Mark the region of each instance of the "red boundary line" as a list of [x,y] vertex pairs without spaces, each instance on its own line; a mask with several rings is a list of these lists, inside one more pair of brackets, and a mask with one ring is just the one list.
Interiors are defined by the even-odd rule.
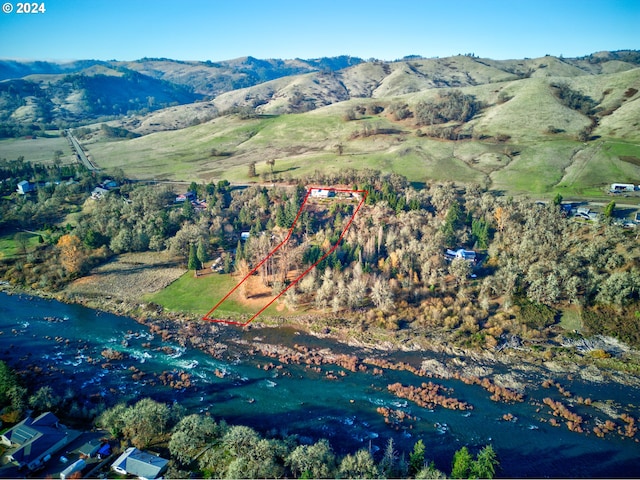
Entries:
[[[261,261],[232,289],[210,310],[202,318],[202,320],[217,323],[224,323],[233,325],[246,326],[250,323],[289,289],[327,257],[338,247],[361,207],[365,202],[369,192],[365,190],[355,190],[319,187],[309,187],[306,195],[298,211],[294,221],[288,232],[284,240],[279,244]],[[310,195],[313,190],[325,190],[338,192],[361,193],[362,197],[359,203],[349,221],[343,230],[335,245],[318,260],[289,284],[289,285],[263,307],[247,321],[244,323],[230,320],[209,318],[211,314],[251,276],[283,245],[288,241],[292,234],[298,220]]]

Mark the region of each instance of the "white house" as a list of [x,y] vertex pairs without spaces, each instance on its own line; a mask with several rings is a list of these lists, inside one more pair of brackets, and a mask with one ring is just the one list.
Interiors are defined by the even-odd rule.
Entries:
[[325,189],[317,188],[313,188],[311,191],[311,195],[312,197],[321,198],[327,198],[334,197],[336,193],[335,192],[334,190]]
[[157,478],[167,469],[169,460],[163,458],[140,450],[134,447],[130,447],[121,454],[112,465],[112,469],[116,472],[122,475],[132,475],[137,477],[142,480],[149,480]]
[[99,186],[98,186],[93,189],[91,194],[91,198],[97,200],[101,198],[110,191],[106,189]]
[[447,249],[446,252],[445,257],[450,260],[457,258],[461,258],[470,262],[475,262],[477,257],[475,251],[469,251],[461,248],[454,251],[454,250]]
[[612,183],[610,188],[610,192],[612,193],[625,192],[633,192],[635,189],[635,184]]

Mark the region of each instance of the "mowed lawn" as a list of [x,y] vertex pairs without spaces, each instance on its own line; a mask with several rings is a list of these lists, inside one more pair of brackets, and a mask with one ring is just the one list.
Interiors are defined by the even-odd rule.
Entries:
[[[185,312],[200,315],[204,315],[208,312],[232,289],[237,285],[239,277],[229,274],[207,273],[196,278],[190,270],[161,291],[145,297],[146,301],[156,303],[173,312]],[[241,320],[248,320],[274,297],[268,295],[253,297],[246,301],[238,301],[238,291],[225,300],[211,317],[215,318]],[[264,311],[262,315],[279,317],[295,315],[297,313],[285,308],[277,301]]]
[[[237,279],[229,274],[210,273],[195,278],[192,271],[189,271],[161,291],[148,297],[147,300],[161,305],[167,310],[175,312],[180,311],[204,315],[237,284]],[[228,298],[219,310],[219,314],[236,314],[251,313],[250,309],[234,300]]]

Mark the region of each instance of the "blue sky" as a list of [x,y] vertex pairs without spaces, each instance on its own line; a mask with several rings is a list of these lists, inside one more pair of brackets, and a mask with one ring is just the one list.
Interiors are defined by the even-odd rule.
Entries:
[[413,54],[429,57],[470,53],[496,59],[538,57],[547,54],[569,57],[580,56],[603,50],[640,49],[640,0],[634,0],[437,0],[159,0],[45,0],[46,12],[37,14],[15,14],[17,2],[11,0],[14,12],[0,14],[0,58],[53,60],[92,59],[134,60],[144,57],[164,57],[185,60],[225,60],[249,55],[259,58],[315,58],[323,56],[347,55],[392,60]]

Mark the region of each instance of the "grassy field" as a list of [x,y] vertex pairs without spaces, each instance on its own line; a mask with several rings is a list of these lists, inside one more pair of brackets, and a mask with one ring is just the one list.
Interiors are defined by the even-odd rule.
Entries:
[[[21,248],[15,238],[15,235],[6,235],[1,237],[0,238],[0,260],[4,258],[12,257],[20,253]],[[28,252],[34,248],[39,244],[37,235],[31,235],[25,234],[27,241],[25,245]]]
[[0,140],[0,159],[14,160],[23,155],[25,160],[35,163],[53,163],[54,154],[58,149],[64,153],[61,159],[63,163],[75,163],[75,158],[66,138],[58,135],[57,132],[51,132],[52,138],[47,138],[39,137],[35,139],[10,139]]
[[[168,311],[177,312],[181,311],[200,315],[204,315],[233,288],[237,285],[238,280],[237,276],[229,274],[207,273],[196,278],[191,270],[161,291],[145,297],[146,301],[153,302],[163,306]],[[240,300],[239,293],[235,293],[221,304],[213,316],[217,318],[249,318],[263,307],[272,297],[268,295],[255,296],[246,300]],[[262,313],[266,316],[288,316],[295,313],[283,308],[280,302],[276,302]],[[258,282],[258,277],[253,277],[248,280]]]
[[[183,311],[203,315],[207,313],[224,295],[235,286],[237,282],[236,278],[229,275],[211,274],[195,278],[192,271],[188,271],[162,291],[148,297],[147,300],[158,304],[170,311]],[[219,312],[226,314],[250,313],[250,309],[233,300],[227,300]]]

